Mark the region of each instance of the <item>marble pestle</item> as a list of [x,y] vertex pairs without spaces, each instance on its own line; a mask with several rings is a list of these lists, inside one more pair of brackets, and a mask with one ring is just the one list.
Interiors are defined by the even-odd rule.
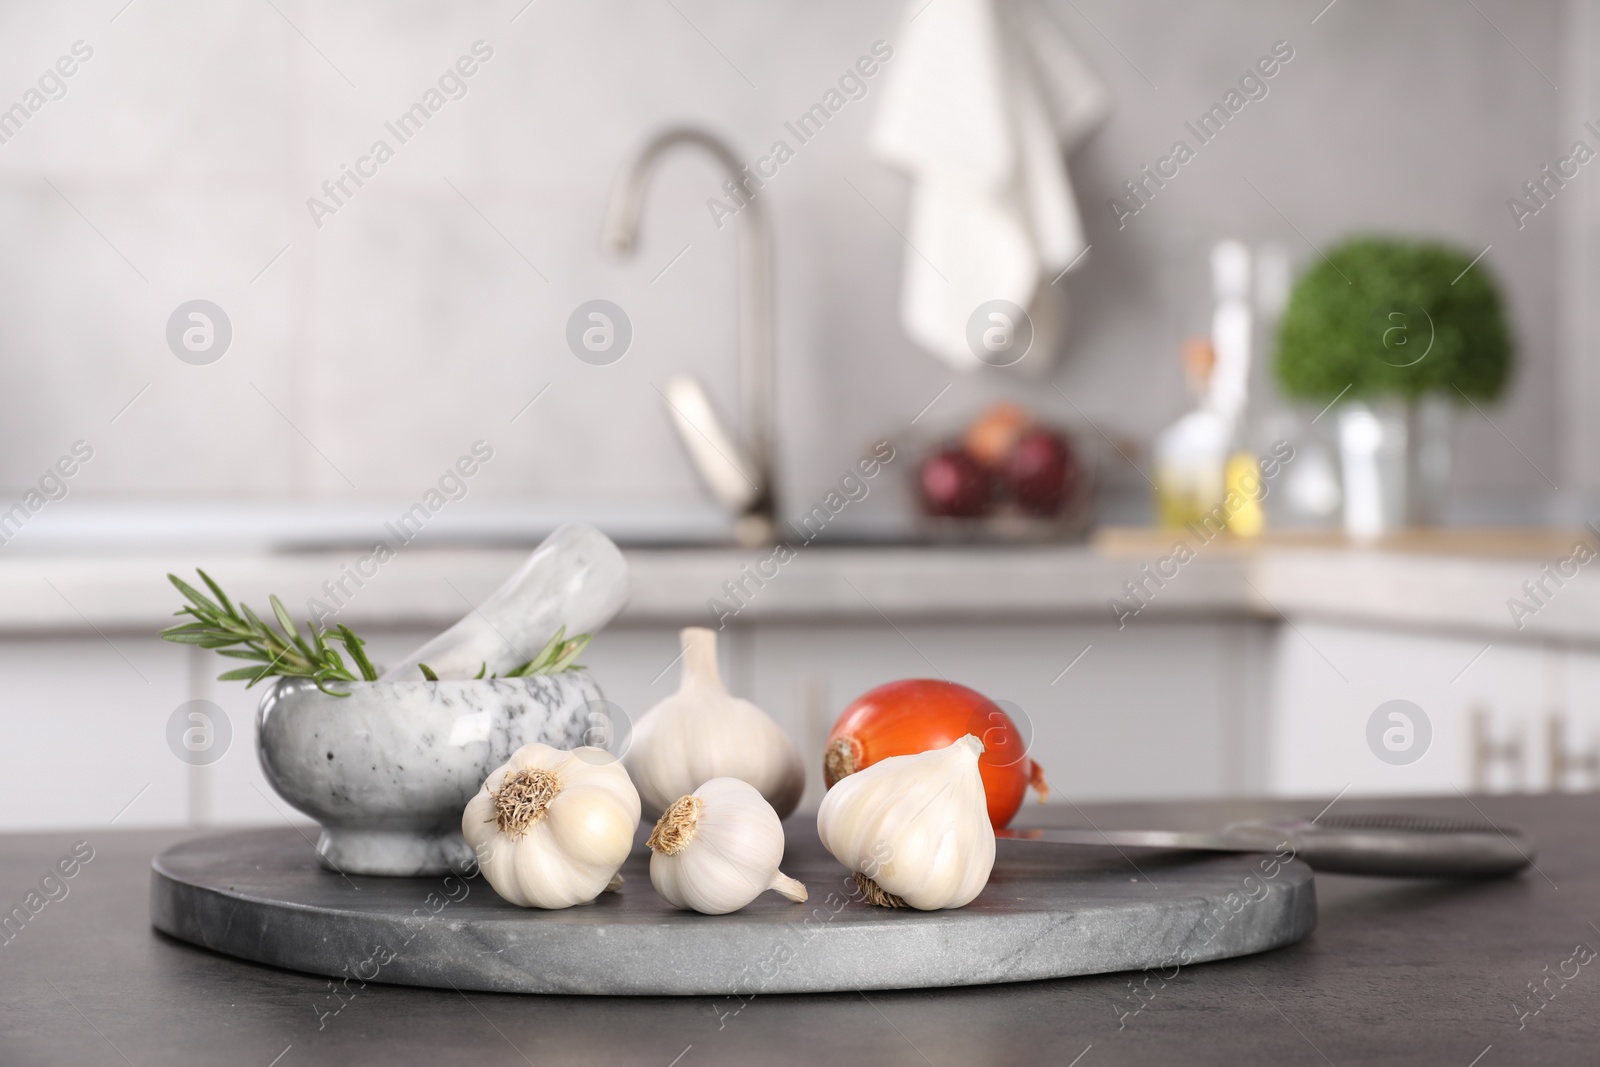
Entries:
[[508,672],[535,656],[561,626],[569,638],[598,631],[620,610],[629,595],[627,565],[618,547],[598,529],[580,523],[560,526],[534,550],[528,559],[494,594],[443,633],[429,641],[383,674],[383,680],[419,679],[418,663],[425,663],[442,679],[463,679],[475,677],[486,663],[489,674]]

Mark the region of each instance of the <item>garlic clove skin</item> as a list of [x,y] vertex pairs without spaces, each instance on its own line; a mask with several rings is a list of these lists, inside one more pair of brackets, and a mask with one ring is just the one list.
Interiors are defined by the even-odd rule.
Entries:
[[995,842],[978,761],[984,745],[970,733],[949,746],[918,754],[890,757],[839,780],[824,797],[818,813],[818,832],[824,845],[842,864],[875,883],[878,890],[919,911],[964,907],[986,886],[995,859]]
[[639,796],[621,763],[603,749],[587,747],[565,752],[543,744],[529,744],[517,750],[506,764],[492,772],[478,793],[468,803],[462,817],[462,831],[477,856],[481,873],[501,897],[518,906],[559,909],[591,901],[611,885],[630,850],[641,816]]
[[755,704],[729,694],[717,667],[715,630],[688,627],[679,633],[683,649],[683,670],[678,691],[661,701],[634,724],[631,745],[623,761],[637,788],[647,817],[658,818],[675,800],[697,789],[701,784],[718,777],[738,778],[754,786],[782,819],[796,808],[805,789],[805,772],[798,749],[778,725]]
[[785,845],[782,825],[775,811],[754,787],[740,779],[714,778],[689,795],[670,804],[651,836],[650,879],[657,891],[674,906],[707,914],[726,914],[745,907],[765,890],[774,889],[795,902],[804,902],[808,895],[804,885],[778,871]]

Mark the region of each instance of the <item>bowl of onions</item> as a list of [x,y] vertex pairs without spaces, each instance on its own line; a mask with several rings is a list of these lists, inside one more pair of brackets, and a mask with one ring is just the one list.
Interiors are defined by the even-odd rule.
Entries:
[[923,457],[914,470],[914,491],[924,533],[942,540],[1053,540],[1085,532],[1091,509],[1091,468],[1081,444],[1067,431],[1037,419],[1022,406],[1000,402],[967,424],[913,443],[909,453]]

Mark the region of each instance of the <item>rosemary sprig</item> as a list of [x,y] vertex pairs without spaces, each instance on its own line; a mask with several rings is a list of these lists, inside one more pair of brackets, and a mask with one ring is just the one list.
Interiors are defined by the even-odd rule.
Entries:
[[[217,680],[247,680],[247,688],[271,676],[310,678],[325,693],[341,697],[349,694],[329,687],[329,682],[376,681],[379,674],[364,651],[364,642],[342,623],[330,631],[307,621],[308,636],[303,636],[281,601],[275,595],[269,598],[277,628],[262,620],[247,604],[236,606],[211,577],[197,567],[197,572],[215,600],[171,573],[167,578],[189,602],[173,614],[193,616],[194,621],[164,629],[160,636],[169,641],[213,649],[227,657],[251,661],[255,664],[222,673]],[[353,673],[337,650],[329,642],[329,638],[342,644],[360,674]]]
[[[570,670],[584,670],[584,666],[573,662],[591,641],[591,635],[583,634],[570,640],[565,639],[565,629],[563,625],[536,656],[503,675],[487,673],[487,662],[482,664],[473,680],[526,677],[540,675],[551,675]],[[419,663],[419,668],[427,680],[438,681],[436,674],[428,665]]]
[[584,669],[573,662],[591,641],[591,634],[582,634],[569,640],[565,639],[565,627],[561,626],[535,657],[501,677],[514,678],[561,673],[570,669]]
[[[342,623],[329,630],[307,620],[305,637],[277,596],[268,597],[277,629],[242,602],[236,606],[209,575],[197,568],[197,572],[213,597],[209,597],[172,573],[166,577],[189,602],[173,614],[190,616],[195,620],[160,631],[165,640],[212,649],[227,657],[251,661],[253,665],[224,672],[217,680],[247,680],[248,688],[271,676],[309,678],[328,695],[348,697],[349,693],[328,687],[331,682],[378,681],[379,674],[364,650],[365,642]],[[555,674],[583,667],[573,662],[592,639],[587,633],[568,640],[562,626],[535,657],[500,677],[513,678]],[[351,670],[329,640],[341,643],[360,675]],[[438,681],[437,674],[424,663],[418,666],[425,680]],[[486,663],[476,677],[485,678]]]

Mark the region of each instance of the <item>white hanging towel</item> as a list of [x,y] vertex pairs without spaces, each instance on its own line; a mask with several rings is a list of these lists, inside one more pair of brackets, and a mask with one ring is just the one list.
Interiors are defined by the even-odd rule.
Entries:
[[1054,301],[1041,299],[1042,292],[1067,266],[1082,267],[1085,237],[1065,164],[1065,154],[1110,113],[1110,91],[1068,44],[1052,17],[1030,0],[916,0],[901,31],[869,142],[876,156],[908,172],[912,180],[901,305],[902,322],[910,338],[962,370],[983,366],[967,342],[967,321],[980,304],[1001,298],[1029,311],[1034,327],[1033,349],[1018,369],[1044,370],[1058,324]]

